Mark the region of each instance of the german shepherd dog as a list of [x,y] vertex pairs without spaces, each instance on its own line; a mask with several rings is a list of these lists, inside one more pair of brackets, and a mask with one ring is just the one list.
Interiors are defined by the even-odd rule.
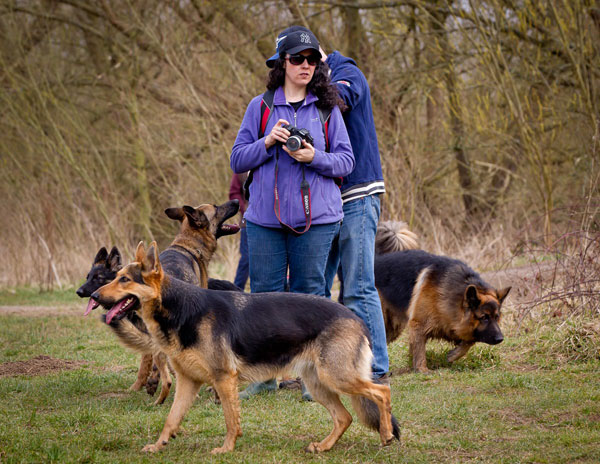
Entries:
[[168,356],[177,376],[175,399],[163,429],[156,443],[145,446],[144,451],[159,451],[174,436],[203,382],[211,384],[221,397],[227,431],[223,446],[212,450],[212,454],[233,451],[237,437],[242,436],[238,390],[238,380],[258,381],[277,377],[291,370],[299,373],[315,399],[329,411],[334,421],[334,429],[323,441],[308,444],[307,451],[316,452],[329,450],[351,424],[352,418],[339,399],[341,393],[351,395],[353,405],[363,423],[379,431],[382,444],[389,445],[395,438],[399,439],[399,426],[391,411],[390,388],[371,381],[371,351],[368,332],[362,321],[343,306],[324,298],[311,295],[284,293],[249,294],[236,292],[205,290],[171,277],[163,271],[156,244],[152,243],[147,251],[141,242],[136,249],[135,261],[119,271],[115,280],[99,289],[91,296],[116,315],[134,311],[139,312],[154,341]]
[[[392,251],[384,254],[375,254],[375,279],[382,306],[388,344],[398,338],[407,325],[409,329],[409,346],[414,371],[428,373],[425,347],[427,340],[434,338],[452,342],[457,346],[446,355],[449,362],[453,362],[464,356],[477,341],[493,345],[501,343],[504,338],[499,325],[502,304],[512,287],[497,290],[483,280],[478,274],[463,262],[449,257],[433,255],[421,250],[408,249],[393,251],[407,246],[407,241],[401,238],[393,246],[385,248],[381,242],[375,249]],[[405,234],[400,224],[387,224],[385,236],[396,235],[400,237]]]
[[[213,205],[202,205],[196,208],[185,206],[181,208],[170,208],[164,211],[170,218],[181,221],[180,231],[172,243],[161,255],[166,273],[190,283],[216,289],[242,291],[238,287],[227,281],[207,278],[207,266],[216,248],[216,241],[219,237],[235,233],[240,230],[238,225],[223,224],[225,221],[235,215],[240,207],[236,199],[219,206]],[[142,354],[137,380],[129,389],[138,391],[145,385],[149,394],[154,394],[158,384],[158,373],[162,380],[161,392],[155,404],[162,404],[168,395],[172,381],[168,370],[166,358],[153,342],[141,318],[136,313],[129,313],[126,318],[116,317],[109,312],[103,318],[124,345]],[[121,255],[115,246],[108,255],[104,247],[98,252],[86,281],[76,292],[81,297],[90,297],[92,293],[103,285],[113,280],[121,266]],[[99,304],[91,297],[84,315],[88,314]],[[157,369],[150,377],[153,359]]]
[[[90,270],[86,277],[86,281],[75,291],[80,298],[89,298],[94,291],[114,279],[118,270],[123,266],[121,264],[122,260],[121,255],[117,247],[113,247],[109,253],[105,247],[101,247],[94,259]],[[89,314],[92,308],[87,307],[85,315]]]

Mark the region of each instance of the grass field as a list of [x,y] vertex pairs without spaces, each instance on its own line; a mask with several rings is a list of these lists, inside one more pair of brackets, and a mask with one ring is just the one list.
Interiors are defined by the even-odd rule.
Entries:
[[[119,345],[109,329],[98,320],[98,311],[85,318],[81,316],[86,303],[72,298],[70,291],[45,295],[0,291],[0,305],[30,305],[11,312],[0,307],[0,367],[46,355],[48,359],[78,361],[72,370],[51,370],[41,375],[0,376],[0,462],[215,462],[283,463],[300,462],[491,462],[495,463],[552,462],[600,462],[600,354],[597,327],[585,321],[531,320],[521,327],[505,327],[505,342],[495,347],[478,345],[463,359],[451,366],[443,359],[450,346],[443,343],[429,343],[427,356],[432,375],[410,374],[405,337],[389,347],[394,374],[392,378],[393,410],[402,427],[402,442],[381,449],[378,436],[355,421],[331,452],[315,456],[302,451],[309,442],[322,439],[329,431],[332,423],[325,409],[318,404],[301,402],[299,391],[284,390],[242,402],[243,437],[238,440],[234,453],[212,457],[209,450],[222,444],[225,429],[222,411],[206,390],[202,389],[177,438],[157,455],[142,454],[141,447],[156,440],[173,399],[172,393],[163,406],[154,407],[147,393],[127,391],[135,379],[139,358]],[[40,304],[55,305],[40,310]]]

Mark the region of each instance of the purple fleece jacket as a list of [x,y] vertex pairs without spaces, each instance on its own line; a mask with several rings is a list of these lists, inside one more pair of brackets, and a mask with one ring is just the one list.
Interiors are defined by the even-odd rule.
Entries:
[[[302,179],[301,164],[289,156],[281,147],[274,146],[266,150],[264,137],[259,139],[262,93],[249,103],[233,147],[230,162],[233,172],[240,173],[254,169],[253,181],[250,187],[250,198],[248,208],[245,214],[245,219],[261,226],[279,228],[280,226],[274,211],[274,195],[276,150],[279,150],[277,184],[280,200],[280,215],[283,222],[294,228],[303,227],[305,223],[300,187]],[[328,133],[330,152],[325,152],[325,141],[322,126],[316,105],[318,98],[309,92],[303,105],[295,112],[292,106],[288,104],[282,86],[274,92],[273,109],[265,130],[266,137],[279,119],[284,119],[300,129],[308,129],[314,140],[315,154],[313,161],[305,165],[305,176],[310,186],[311,202],[312,224],[325,224],[337,222],[343,218],[343,212],[340,190],[333,178],[347,176],[354,169],[354,158],[351,146],[341,112],[337,106],[332,110],[328,126]]]

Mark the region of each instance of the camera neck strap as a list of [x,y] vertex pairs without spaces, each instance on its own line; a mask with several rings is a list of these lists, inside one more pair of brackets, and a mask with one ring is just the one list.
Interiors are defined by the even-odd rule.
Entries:
[[274,211],[277,218],[283,229],[296,235],[301,235],[307,231],[311,226],[311,204],[310,187],[305,177],[305,169],[304,164],[301,164],[302,174],[302,180],[300,188],[303,208],[305,219],[305,227],[303,231],[298,231],[292,227],[286,224],[281,220],[280,205],[280,199],[278,189],[278,172],[279,150],[279,146],[277,146],[276,151],[275,177],[274,194]]

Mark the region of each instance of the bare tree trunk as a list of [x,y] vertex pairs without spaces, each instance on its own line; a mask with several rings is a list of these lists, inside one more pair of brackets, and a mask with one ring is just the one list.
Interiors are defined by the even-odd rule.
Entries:
[[464,140],[464,126],[462,114],[462,108],[460,103],[460,99],[456,85],[456,79],[452,65],[446,71],[446,85],[448,94],[449,106],[450,127],[453,141],[452,147],[457,164],[459,182],[463,192],[462,197],[468,221],[472,220],[478,212],[478,207],[476,199],[472,196],[472,181],[470,164],[463,146]]
[[[368,42],[364,28],[363,29],[359,8],[345,7],[342,10],[344,19],[346,46],[345,45],[346,55],[360,62],[364,62],[366,50],[368,49]],[[358,0],[352,0],[352,4],[358,4]]]
[[[439,130],[440,109],[443,99],[442,89],[435,84],[438,80],[435,69],[437,63],[443,62],[444,58],[441,54],[440,40],[445,40],[444,38],[436,36],[445,34],[445,30],[441,27],[440,20],[443,24],[444,17],[439,18],[432,14],[429,20],[429,30],[433,32],[431,40],[424,41],[424,50],[423,52],[425,64],[429,71],[430,79],[434,82],[434,86],[429,86],[426,98],[426,128],[429,139]],[[415,44],[415,53],[420,59],[420,44]],[[417,68],[421,65],[418,61],[415,64]],[[413,10],[413,17],[417,13]]]
[[446,15],[432,15],[431,27],[439,41],[442,56],[446,59],[444,74],[444,79],[448,96],[448,101],[451,137],[452,137],[452,148],[457,165],[459,183],[462,190],[462,199],[466,214],[466,222],[472,222],[480,209],[477,200],[473,195],[472,188],[472,174],[469,160],[464,148],[464,139],[465,133],[460,95],[460,91],[457,86],[454,64],[454,58],[455,53],[449,41],[448,34],[445,28]]
[[134,158],[137,182],[137,207],[138,216],[136,222],[137,233],[141,234],[146,240],[152,239],[153,235],[151,229],[151,216],[152,210],[150,196],[150,189],[148,181],[147,166],[147,160],[142,146],[141,146],[139,130],[139,111],[135,94],[131,91],[131,99],[129,103],[129,111],[132,122],[133,138],[133,154]]

